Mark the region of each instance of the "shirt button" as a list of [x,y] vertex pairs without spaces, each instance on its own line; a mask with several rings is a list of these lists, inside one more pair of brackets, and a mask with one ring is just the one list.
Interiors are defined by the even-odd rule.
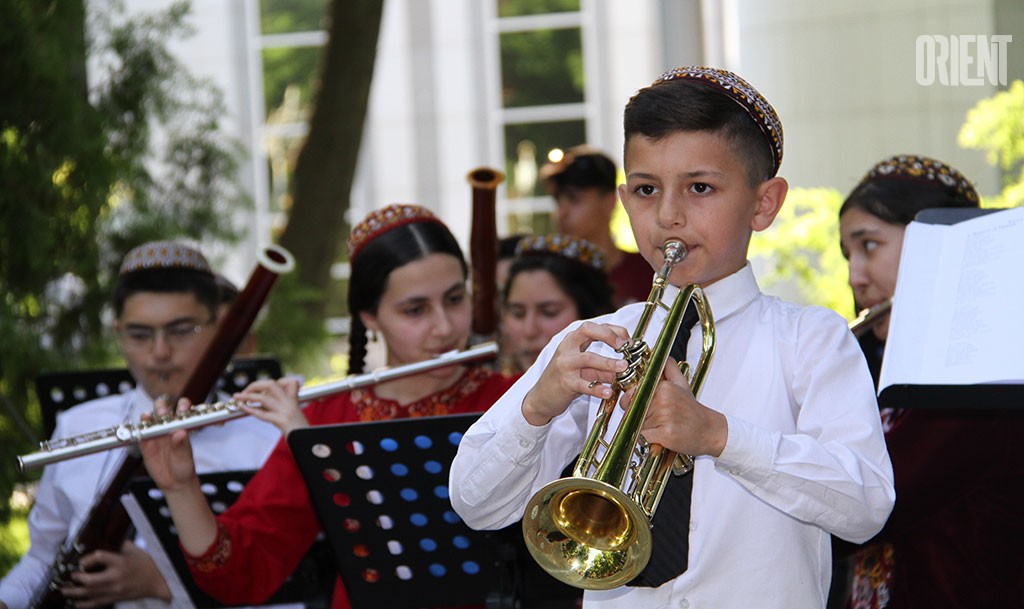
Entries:
[[528,440],[524,439],[520,439],[519,442],[520,447],[525,449],[530,447],[530,443]]
[[740,475],[740,471],[737,469],[730,469],[729,472],[731,474],[735,476],[736,476]]
[[685,599],[680,600],[679,605],[680,609],[687,609],[690,605],[687,599],[683,598]]
[[695,521],[691,520],[689,523],[689,530],[692,531],[696,530],[697,526]]

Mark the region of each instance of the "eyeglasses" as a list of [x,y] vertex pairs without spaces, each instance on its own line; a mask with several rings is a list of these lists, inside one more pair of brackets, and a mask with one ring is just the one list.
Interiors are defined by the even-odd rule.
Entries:
[[184,320],[171,323],[161,327],[156,327],[141,325],[130,325],[121,329],[119,335],[125,348],[134,351],[139,351],[152,349],[156,342],[158,336],[162,334],[166,344],[173,348],[183,347],[190,343],[208,326],[213,324],[214,320],[212,319],[204,323],[198,323],[193,320]]

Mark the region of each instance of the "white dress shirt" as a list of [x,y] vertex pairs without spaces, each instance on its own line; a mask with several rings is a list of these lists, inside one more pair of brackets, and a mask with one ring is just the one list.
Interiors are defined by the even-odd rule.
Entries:
[[[721,456],[696,458],[690,521],[688,571],[658,588],[626,587],[584,593],[585,608],[782,609],[825,607],[830,582],[831,560],[830,534],[861,543],[882,529],[894,503],[893,473],[881,428],[872,381],[863,356],[843,318],[821,307],[803,307],[761,294],[749,265],[705,289],[715,320],[717,347],[699,402],[726,415],[729,439]],[[451,500],[456,510],[472,528],[497,529],[519,520],[530,497],[559,474],[578,453],[601,401],[588,396],[577,396],[567,411],[544,426],[532,426],[522,417],[521,404],[564,336],[577,322],[552,339],[531,369],[466,432],[451,468]],[[644,303],[634,303],[595,321],[619,325],[633,332]],[[666,313],[660,308],[646,332],[648,344],[654,343]],[[699,323],[688,345],[687,361],[695,364],[700,354]],[[589,348],[606,356],[619,357],[609,346],[597,342]],[[664,301],[671,302],[678,290],[667,288]],[[616,408],[610,428],[614,429],[623,411]]]
[[[48,570],[66,539],[74,535],[88,515],[92,506],[123,459],[126,449],[115,450],[79,457],[49,465],[44,470],[28,520],[31,547],[0,583],[0,599],[11,609],[28,609],[33,596],[48,578]],[[201,474],[215,471],[252,470],[260,466],[280,439],[280,433],[274,426],[247,416],[219,426],[210,426],[190,433],[197,472]],[[129,392],[86,402],[58,414],[53,438],[66,438],[100,430],[127,422],[137,422],[143,412],[152,412],[152,400],[139,388]],[[116,604],[119,609],[144,609],[167,608],[168,604],[155,599]],[[190,607],[191,603],[182,590],[172,590],[172,607]]]

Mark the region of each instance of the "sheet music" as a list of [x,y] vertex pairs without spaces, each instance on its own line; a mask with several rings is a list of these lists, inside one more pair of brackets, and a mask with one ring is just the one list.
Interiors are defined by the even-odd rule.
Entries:
[[891,385],[947,385],[993,383],[1024,383],[1024,212],[1024,208],[1015,208],[949,225],[939,225],[911,222],[905,234],[889,332],[879,385],[882,390]]

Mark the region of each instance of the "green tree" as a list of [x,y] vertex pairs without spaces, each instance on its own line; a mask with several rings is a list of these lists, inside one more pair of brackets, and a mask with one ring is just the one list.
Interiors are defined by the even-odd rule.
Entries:
[[[96,40],[85,40],[86,8],[82,0],[10,0],[0,23],[0,178],[0,345],[0,409],[0,497],[9,497],[17,479],[15,455],[28,451],[40,427],[32,383],[37,371],[106,365],[115,361],[116,352],[103,321],[116,268],[125,251],[145,240],[183,236],[205,242],[234,240],[239,231],[225,220],[246,200],[235,179],[236,149],[217,128],[222,109],[219,92],[185,73],[165,47],[172,36],[187,34],[188,3],[177,3],[165,11],[126,20],[118,5],[93,4]],[[6,571],[20,552],[0,538],[0,572]],[[86,81],[86,57],[99,67],[91,90]],[[0,523],[10,520],[10,503],[0,500]]]
[[1016,80],[1007,89],[980,101],[968,112],[966,120],[958,135],[958,141],[961,146],[968,149],[984,150],[989,163],[1000,168],[1003,173],[1002,192],[994,198],[986,198],[983,202],[985,207],[1014,207],[1024,204],[1024,81]]
[[[293,202],[287,226],[280,237],[280,243],[294,255],[297,267],[296,275],[287,279],[289,285],[294,285],[292,304],[304,304],[307,315],[299,317],[272,304],[269,325],[291,323],[305,340],[313,342],[324,337],[323,323],[328,289],[331,283],[330,269],[341,253],[344,240],[338,236],[347,234],[345,212],[350,208],[350,196],[363,130],[376,55],[376,48],[384,0],[347,0],[331,2],[328,39],[320,63],[319,85],[310,122],[309,135],[298,157],[292,187]],[[303,319],[307,322],[302,330],[297,329]]]

